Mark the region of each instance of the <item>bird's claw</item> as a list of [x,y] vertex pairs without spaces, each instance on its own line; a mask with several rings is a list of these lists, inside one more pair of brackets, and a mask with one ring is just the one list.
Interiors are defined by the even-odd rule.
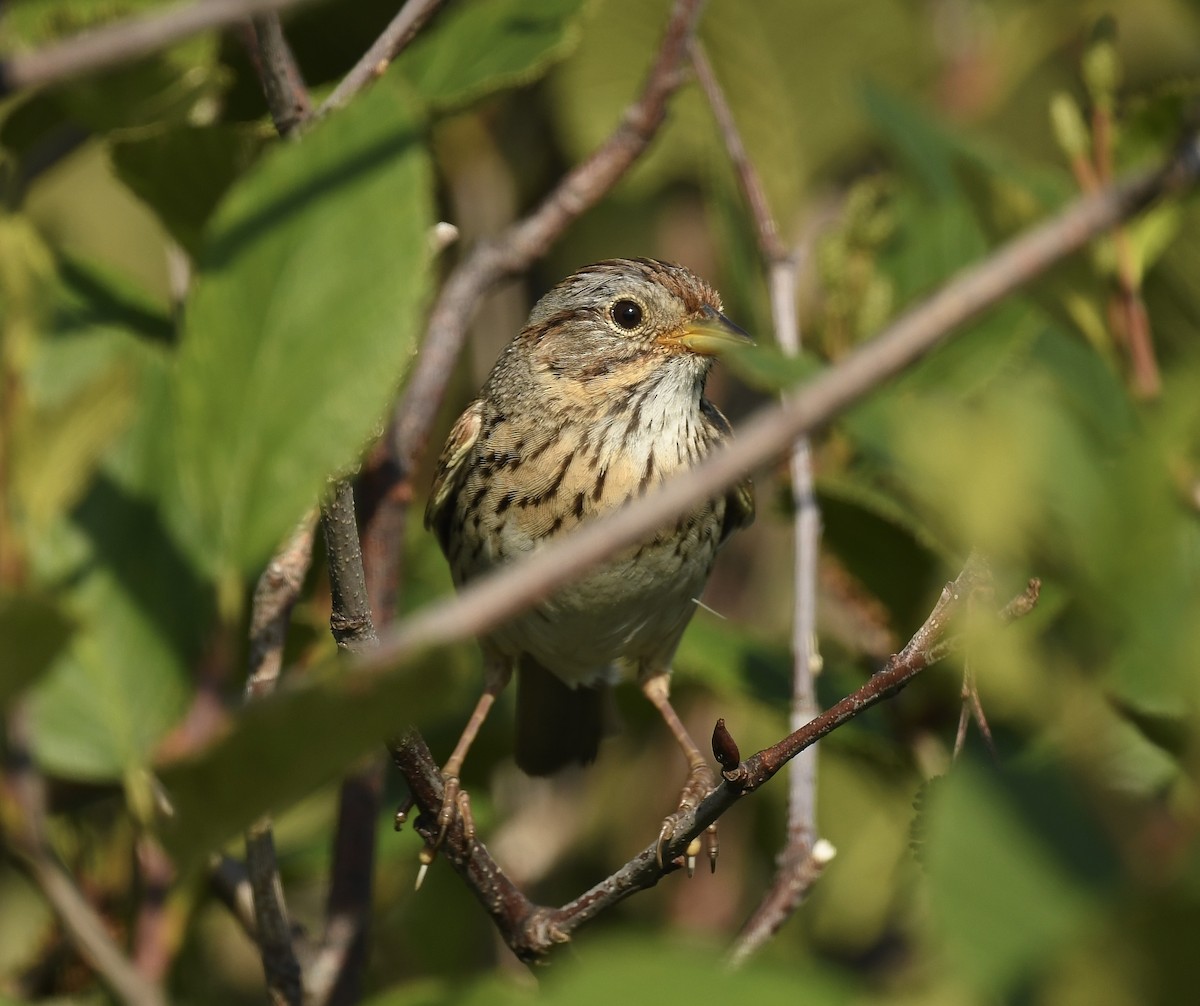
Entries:
[[[657,857],[659,868],[663,868],[667,851],[683,818],[696,809],[715,784],[711,770],[705,765],[701,764],[693,767],[681,791],[679,803],[676,811],[666,817],[660,830],[657,846]],[[711,869],[715,873],[719,847],[716,822],[712,822],[703,834]],[[702,848],[701,836],[696,836],[688,845],[684,854],[684,864],[689,877],[693,876],[696,862]]]
[[421,887],[429,867],[445,839],[450,827],[456,818],[461,821],[465,841],[469,844],[475,839],[475,827],[470,806],[470,798],[468,792],[462,788],[457,775],[443,774],[444,791],[442,805],[438,813],[436,821],[438,832],[433,842],[425,846],[419,855],[420,865],[415,885],[417,889]]

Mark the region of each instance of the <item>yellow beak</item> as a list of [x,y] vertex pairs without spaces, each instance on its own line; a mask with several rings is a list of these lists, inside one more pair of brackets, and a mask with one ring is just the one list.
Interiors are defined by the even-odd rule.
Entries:
[[733,349],[749,347],[755,344],[748,334],[715,309],[706,306],[701,316],[674,332],[662,337],[660,341],[670,346],[679,346],[699,355],[710,356],[719,356]]

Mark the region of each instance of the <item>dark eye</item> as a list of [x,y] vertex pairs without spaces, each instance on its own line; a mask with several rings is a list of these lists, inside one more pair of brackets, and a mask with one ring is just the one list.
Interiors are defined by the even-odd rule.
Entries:
[[643,313],[641,306],[634,301],[622,299],[616,302],[611,309],[611,317],[618,326],[628,331],[635,329],[642,323]]

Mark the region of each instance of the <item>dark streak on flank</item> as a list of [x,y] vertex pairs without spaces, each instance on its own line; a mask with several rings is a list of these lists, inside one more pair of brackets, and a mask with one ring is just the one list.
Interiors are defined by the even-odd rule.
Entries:
[[638,495],[643,495],[649,486],[654,474],[655,468],[654,464],[656,456],[652,447],[647,457],[645,469],[639,482],[638,489]]

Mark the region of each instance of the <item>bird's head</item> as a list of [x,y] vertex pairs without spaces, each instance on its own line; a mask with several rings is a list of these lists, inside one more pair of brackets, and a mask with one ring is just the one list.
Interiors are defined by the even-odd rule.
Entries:
[[647,377],[665,368],[683,371],[702,381],[714,358],[731,349],[752,344],[748,335],[723,315],[720,297],[711,286],[682,266],[651,259],[613,259],[586,266],[557,285],[538,302],[516,344],[530,354],[537,370],[550,376],[588,383],[627,379],[642,370]]

